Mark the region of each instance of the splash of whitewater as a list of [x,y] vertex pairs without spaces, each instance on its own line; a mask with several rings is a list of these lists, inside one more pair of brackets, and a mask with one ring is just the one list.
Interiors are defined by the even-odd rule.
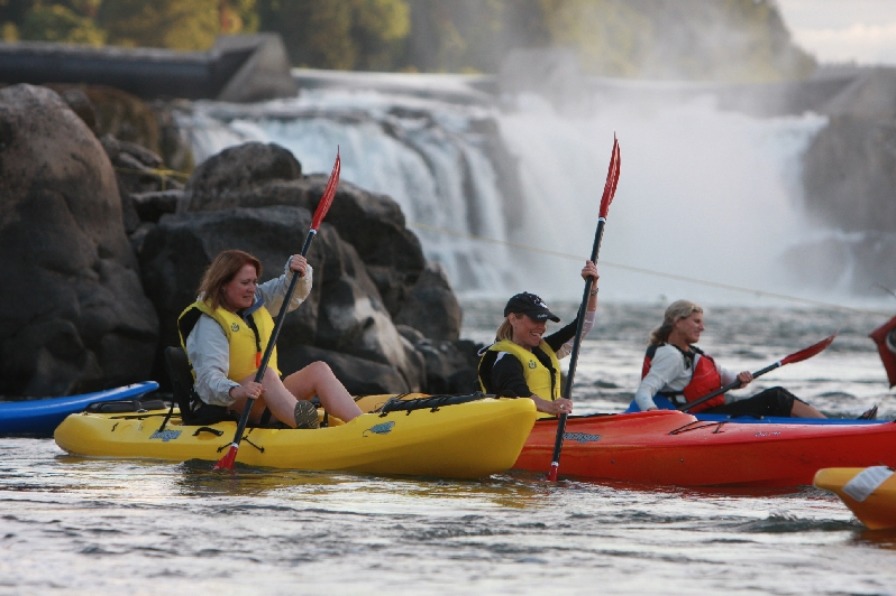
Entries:
[[[343,159],[342,177],[367,190],[392,196],[401,206],[410,227],[420,236],[427,258],[442,265],[456,292],[464,298],[502,298],[524,289],[555,300],[579,300],[584,285],[577,273],[593,247],[598,207],[615,134],[620,140],[623,170],[605,228],[599,259],[601,298],[649,303],[687,297],[703,302],[735,303],[801,293],[801,288],[790,287],[781,256],[790,247],[814,233],[801,209],[800,159],[813,136],[825,125],[825,118],[811,114],[763,119],[717,109],[708,95],[678,102],[643,101],[637,90],[607,98],[597,94],[572,114],[562,115],[536,96],[494,97],[482,93],[460,76],[330,74],[305,85],[297,98],[247,105],[198,102],[180,124],[188,130],[198,162],[230,145],[250,140],[278,143],[292,151],[307,172],[326,172],[338,144]],[[496,134],[517,163],[518,183],[508,185],[491,152],[489,136]],[[508,196],[507,188],[520,188],[520,196]]]

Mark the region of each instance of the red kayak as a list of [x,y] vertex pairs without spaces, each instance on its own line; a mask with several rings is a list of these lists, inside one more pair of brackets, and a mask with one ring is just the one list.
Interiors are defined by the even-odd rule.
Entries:
[[[696,416],[675,410],[653,410],[646,412],[571,417],[567,419],[559,468],[560,477],[585,480],[688,487],[793,487],[812,484],[815,473],[824,467],[861,467],[881,465],[896,466],[896,421],[837,421],[831,424],[791,422],[738,422],[727,420],[699,420]],[[557,430],[557,418],[548,418],[537,421],[513,469],[547,473],[551,462]]]

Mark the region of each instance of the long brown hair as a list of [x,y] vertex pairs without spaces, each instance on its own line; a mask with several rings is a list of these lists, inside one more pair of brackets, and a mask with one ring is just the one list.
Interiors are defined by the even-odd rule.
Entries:
[[199,284],[198,293],[200,299],[206,302],[214,310],[223,304],[224,287],[233,280],[236,275],[245,265],[250,264],[255,268],[256,274],[260,279],[262,272],[262,264],[255,256],[240,250],[225,250],[218,254],[207,268]]
[[686,318],[697,312],[703,312],[703,308],[693,302],[686,300],[677,300],[668,306],[665,312],[663,323],[658,327],[652,331],[649,342],[650,345],[659,345],[667,342],[673,327],[676,322]]

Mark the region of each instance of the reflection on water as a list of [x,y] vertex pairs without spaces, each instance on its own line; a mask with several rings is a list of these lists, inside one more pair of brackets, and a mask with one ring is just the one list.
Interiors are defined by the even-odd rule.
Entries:
[[[542,474],[507,473],[476,482],[381,477],[240,467],[233,472],[212,472],[210,462],[168,463],[69,458],[49,440],[0,439],[0,480],[5,546],[54,562],[53,580],[37,566],[0,563],[0,577],[28,594],[64,586],[68,593],[126,589],[139,592],[149,581],[158,591],[180,593],[203,589],[254,594],[289,593],[299,584],[313,592],[442,594],[474,589],[479,593],[544,593],[546,577],[551,576],[551,592],[576,594],[596,582],[612,593],[739,591],[744,584],[761,593],[805,594],[807,576],[821,578],[811,583],[812,593],[883,593],[894,582],[893,535],[864,531],[835,497],[811,488],[787,494],[614,486],[567,480],[550,484]],[[866,591],[849,587],[860,572]]]
[[211,461],[191,460],[172,466],[172,476],[181,496],[220,495],[247,497],[271,494],[300,492],[309,497],[337,492],[344,498],[353,493],[362,492],[366,500],[387,500],[398,494],[407,499],[413,499],[468,502],[473,499],[494,504],[501,507],[524,508],[536,506],[545,489],[544,483],[521,481],[509,475],[500,475],[478,481],[444,480],[426,478],[370,476],[340,473],[260,468],[237,464],[232,471],[214,471]]
[[235,464],[232,471],[214,471],[214,462],[199,460],[190,460],[176,465],[176,483],[182,495],[187,496],[210,494],[241,496],[250,496],[281,488],[294,486],[313,487],[339,484],[340,476],[318,472],[248,467],[239,463]]
[[[541,474],[512,472],[477,481],[395,478],[237,466],[233,472],[215,472],[211,461],[166,462],[96,459],[66,456],[51,440],[0,438],[0,542],[9,556],[0,558],[0,594],[94,593],[349,594],[585,594],[596,593],[889,594],[896,585],[896,533],[866,530],[836,496],[810,487],[787,491],[703,490],[598,484],[564,479],[552,484]],[[880,402],[882,417],[896,415],[881,366],[866,333],[880,321],[873,315],[848,315],[836,342],[823,354],[768,375],[768,383],[783,383],[835,415],[853,413]],[[634,386],[645,337],[659,307],[606,307],[583,348],[577,370],[576,409],[580,413],[621,410]],[[755,313],[733,309],[713,313],[703,344],[724,361],[755,370],[824,336],[832,324],[831,313],[804,311]],[[475,333],[492,334],[491,311],[470,314],[487,322]],[[755,321],[774,321],[772,329]]]
[[896,551],[896,529],[871,530],[863,528],[857,531],[853,543],[859,546],[865,546]]

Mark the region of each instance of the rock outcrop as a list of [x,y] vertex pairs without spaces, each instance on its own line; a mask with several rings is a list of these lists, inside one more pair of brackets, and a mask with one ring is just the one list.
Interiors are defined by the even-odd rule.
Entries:
[[83,389],[103,387],[148,377],[158,341],[158,318],[143,290],[138,264],[124,229],[121,203],[115,172],[99,140],[57,93],[45,88],[22,85],[0,89],[0,177],[3,189],[0,207],[0,252],[3,256],[6,282],[0,286],[0,393],[27,395],[60,395]]
[[822,241],[795,247],[788,258],[807,279],[845,279],[849,289],[858,295],[876,295],[881,288],[896,289],[896,273],[891,260],[896,252],[896,118],[896,68],[879,68],[858,69],[847,84],[820,106],[818,111],[828,116],[828,123],[813,140],[804,157],[803,184],[807,209],[837,233]]
[[[46,88],[20,85],[0,90],[0,168],[6,189],[0,220],[0,246],[13,275],[0,293],[0,352],[3,356],[0,394],[44,396],[82,391],[153,377],[168,385],[160,354],[165,346],[178,344],[175,318],[195,297],[196,287],[206,266],[221,249],[240,248],[260,257],[265,279],[281,274],[288,255],[299,251],[327,180],[327,173],[306,175],[293,155],[281,146],[251,143],[229,148],[199,165],[184,186],[157,175],[165,167],[160,158],[145,148],[104,135],[101,142],[57,93]],[[344,180],[308,256],[315,269],[315,289],[300,309],[286,317],[278,344],[281,369],[291,371],[319,358],[328,362],[352,392],[467,391],[473,387],[474,348],[460,340],[460,307],[441,269],[425,262],[418,238],[406,228],[403,214],[391,198],[369,193]]]

